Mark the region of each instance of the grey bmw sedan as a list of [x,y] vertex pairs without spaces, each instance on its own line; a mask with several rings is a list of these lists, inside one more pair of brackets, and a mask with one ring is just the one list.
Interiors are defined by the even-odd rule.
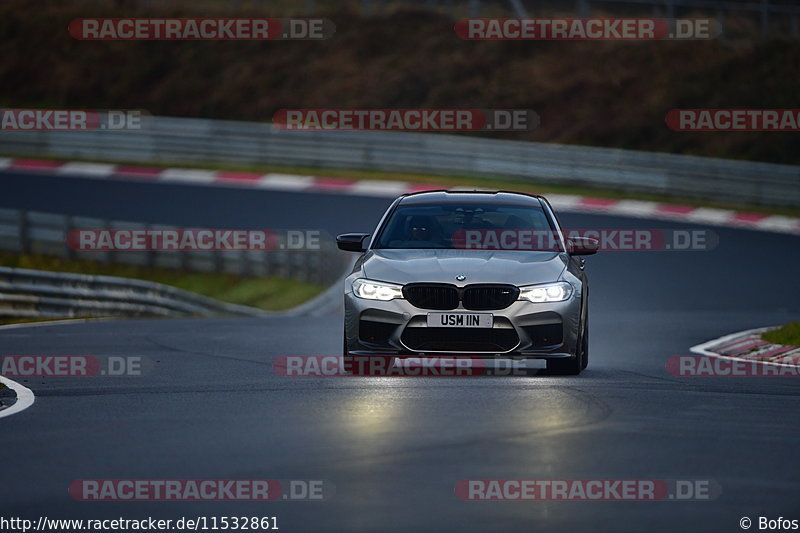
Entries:
[[566,239],[552,208],[544,197],[511,192],[466,192],[430,191],[401,196],[390,205],[373,234],[351,233],[337,236],[337,245],[343,250],[362,253],[345,282],[344,356],[345,368],[364,368],[363,361],[391,365],[395,357],[417,357],[423,355],[525,359],[546,359],[548,373],[578,375],[588,364],[588,285],[583,256],[597,252],[597,241],[584,237]]

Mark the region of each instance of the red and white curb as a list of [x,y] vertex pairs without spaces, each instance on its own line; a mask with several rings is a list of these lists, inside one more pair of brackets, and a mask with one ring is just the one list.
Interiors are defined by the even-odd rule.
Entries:
[[800,347],[775,344],[765,341],[760,337],[763,332],[777,328],[773,327],[764,327],[731,334],[691,347],[690,351],[697,354],[738,359],[776,364],[800,366]]
[[[164,168],[80,162],[67,162],[47,160],[0,158],[0,170],[10,170],[70,177],[176,183],[196,185],[253,188],[286,191],[394,198],[402,194],[431,190],[460,189],[445,186],[386,180],[359,180],[275,173],[263,173],[176,168]],[[596,213],[651,219],[659,219],[717,226],[734,227],[800,235],[800,218],[795,217],[635,200],[623,200],[560,194],[546,194],[548,199],[556,209],[567,212]]]

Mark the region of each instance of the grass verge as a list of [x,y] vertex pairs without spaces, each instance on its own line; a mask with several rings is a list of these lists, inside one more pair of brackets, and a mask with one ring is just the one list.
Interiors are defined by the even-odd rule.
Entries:
[[785,325],[780,328],[763,333],[761,337],[765,341],[777,344],[793,346],[800,346],[800,322],[792,322]]
[[[284,310],[295,306],[321,293],[326,288],[321,285],[300,281],[271,277],[245,278],[229,274],[188,272],[166,269],[149,268],[129,265],[107,264],[83,260],[67,260],[51,256],[16,254],[2,252],[0,256],[0,266],[95,275],[106,275],[140,279],[169,285],[226,302],[254,307],[266,310]],[[23,321],[14,319],[15,323]]]

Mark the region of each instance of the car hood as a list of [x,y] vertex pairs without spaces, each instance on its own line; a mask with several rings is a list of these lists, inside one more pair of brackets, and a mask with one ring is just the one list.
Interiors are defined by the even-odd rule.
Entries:
[[[558,280],[566,265],[566,257],[563,253],[535,251],[421,249],[380,249],[367,252],[361,265],[364,276],[369,279],[404,284],[414,282],[435,282],[462,285],[477,283],[507,283],[517,285],[544,283]],[[457,275],[467,276],[462,282],[455,279]]]

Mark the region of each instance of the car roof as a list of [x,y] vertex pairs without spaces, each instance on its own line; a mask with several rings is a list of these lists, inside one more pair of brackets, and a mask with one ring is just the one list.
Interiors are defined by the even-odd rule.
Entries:
[[477,202],[483,203],[513,205],[541,206],[541,196],[509,191],[477,191],[459,190],[455,191],[438,190],[434,191],[424,191],[406,194],[400,197],[400,205],[434,205],[450,203]]

